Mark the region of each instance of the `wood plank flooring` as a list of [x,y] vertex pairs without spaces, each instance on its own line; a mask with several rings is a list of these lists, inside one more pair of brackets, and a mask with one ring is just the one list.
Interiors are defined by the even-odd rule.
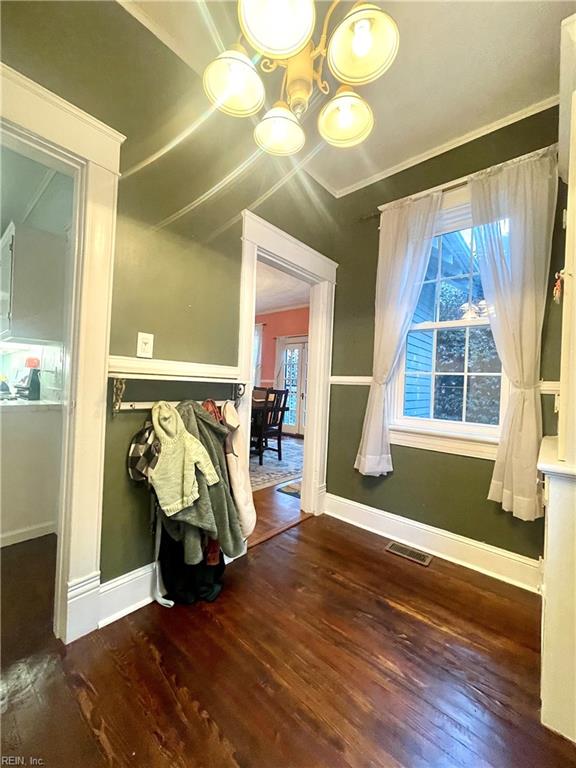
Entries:
[[[539,725],[539,597],[437,559],[426,570],[383,551],[385,540],[327,517],[313,518],[251,549],[247,556],[228,567],[224,592],[215,603],[165,609],[153,604],[61,650],[50,648],[7,661],[9,729],[3,731],[4,753],[43,756],[46,768],[82,768],[94,765],[195,768],[575,768],[576,747]],[[18,598],[16,577],[4,589],[3,600]],[[10,687],[18,672],[23,683],[15,696]]]
[[248,547],[250,548],[265,541],[278,534],[298,524],[310,516],[300,510],[300,499],[278,491],[278,486],[273,486],[254,492],[253,496],[257,514],[257,522],[254,531],[248,540]]

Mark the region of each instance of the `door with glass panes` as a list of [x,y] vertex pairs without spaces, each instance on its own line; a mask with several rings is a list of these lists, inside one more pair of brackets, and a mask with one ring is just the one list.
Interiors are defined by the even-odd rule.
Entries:
[[295,339],[278,339],[278,363],[277,368],[278,374],[276,384],[279,389],[288,389],[287,410],[285,414],[283,431],[289,434],[304,435],[306,416],[306,389],[308,344],[307,337],[300,337]]

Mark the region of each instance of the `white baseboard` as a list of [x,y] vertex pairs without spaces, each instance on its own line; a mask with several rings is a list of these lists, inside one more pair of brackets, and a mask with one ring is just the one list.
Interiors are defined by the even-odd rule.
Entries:
[[97,619],[99,602],[100,582],[100,572],[97,571],[68,583],[67,594],[67,609],[66,632],[63,642],[67,644],[91,632],[97,628]]
[[53,520],[22,528],[10,531],[0,533],[0,547],[3,547],[51,534],[56,532],[56,524]]
[[154,563],[151,563],[102,584],[99,593],[99,611],[98,628],[101,628],[152,602],[153,598]]
[[153,601],[154,563],[136,569],[117,578],[101,584],[99,571],[68,584],[67,617],[66,636],[62,639],[67,644],[128,614]]
[[369,531],[419,549],[425,552],[533,592],[540,593],[541,581],[541,570],[540,561],[511,552],[415,521],[328,493],[325,502],[325,513],[331,516]]

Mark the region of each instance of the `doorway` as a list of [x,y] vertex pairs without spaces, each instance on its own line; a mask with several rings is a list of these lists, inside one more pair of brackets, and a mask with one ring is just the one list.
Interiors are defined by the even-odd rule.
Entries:
[[[256,312],[257,272],[261,264],[274,269],[308,286],[308,323],[306,329],[298,332],[278,332],[277,336],[307,337],[306,394],[305,400],[302,478],[299,495],[295,502],[302,514],[319,514],[323,511],[325,491],[330,375],[334,292],[337,264],[249,211],[243,211],[243,254],[242,263],[239,350],[239,380],[246,383],[246,394],[240,405],[239,414],[246,435],[250,436],[253,389],[266,383],[258,380],[258,370],[254,363],[254,337],[258,327]],[[276,384],[278,370],[271,377]],[[246,451],[248,455],[250,446],[247,438]],[[275,495],[289,498],[288,493]],[[302,342],[301,338],[292,340]]]
[[37,650],[53,640],[54,592],[56,573],[57,534],[62,504],[70,394],[70,368],[74,361],[71,332],[75,269],[74,257],[75,227],[74,205],[76,181],[72,170],[34,152],[34,158],[23,143],[13,142],[9,148],[4,141],[0,145],[1,190],[0,251],[0,496],[1,503],[0,540],[2,548],[2,668],[33,648]]
[[[24,417],[42,405],[56,423],[41,431],[40,437],[60,434],[60,449],[52,452],[56,468],[51,479],[56,486],[50,518],[30,523],[41,534],[43,523],[50,524],[46,534],[58,537],[48,557],[35,559],[35,571],[39,562],[55,562],[55,579],[41,584],[54,598],[48,602],[48,619],[53,614],[53,635],[67,643],[97,628],[99,620],[101,510],[111,290],[119,158],[122,135],[2,63],[0,67],[0,84],[3,97],[0,106],[1,147],[43,167],[41,177],[19,223],[42,234],[27,233],[15,222],[15,232],[7,231],[2,254],[12,256],[13,264],[3,266],[2,285],[3,341],[21,344],[25,349],[11,349],[9,357],[16,360],[17,373],[12,374],[12,362],[3,389],[7,398],[20,395],[21,404],[3,404],[9,420]],[[18,430],[7,449],[2,445],[3,480],[8,479],[8,491],[18,491],[8,506],[13,510],[23,497],[23,485],[16,483],[17,474],[3,464],[14,460],[24,433]],[[72,211],[65,235],[43,231],[53,225],[72,187]],[[19,529],[4,543],[36,546],[42,535],[26,541],[17,538],[29,534]],[[46,210],[38,203],[53,183],[56,189]],[[40,236],[43,240],[40,259],[27,258]],[[65,240],[65,257],[54,245],[54,237]],[[20,602],[28,585],[16,579]],[[33,289],[19,290],[33,272]],[[33,487],[38,480],[36,472],[25,479]],[[41,449],[33,448],[38,465],[42,460]],[[63,291],[56,303],[51,300],[57,290]],[[43,508],[42,497],[36,499],[36,507]],[[7,594],[3,588],[2,601],[6,606]]]
[[253,360],[253,375],[254,387],[252,393],[250,436],[250,476],[258,520],[256,528],[248,542],[248,547],[261,542],[299,523],[305,517],[299,508],[304,465],[305,425],[305,397],[307,389],[307,368],[305,364],[305,352],[308,345],[310,284],[258,260],[256,271],[256,297]]

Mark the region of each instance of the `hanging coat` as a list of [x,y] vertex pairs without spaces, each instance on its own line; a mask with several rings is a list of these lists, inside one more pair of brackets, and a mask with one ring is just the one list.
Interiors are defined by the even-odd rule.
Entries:
[[195,504],[205,503],[209,504],[216,524],[216,533],[213,537],[218,539],[223,552],[230,557],[237,557],[245,551],[245,544],[239,522],[238,513],[232,497],[224,449],[224,443],[229,432],[227,427],[218,423],[197,401],[184,401],[176,407],[186,428],[192,435],[198,438],[205,448],[220,480],[217,484],[206,487],[198,477],[199,497]]
[[254,504],[249,472],[249,465],[245,448],[246,444],[243,432],[240,426],[240,420],[233,401],[227,401],[222,407],[222,416],[229,432],[225,447],[227,464],[232,492],[238,513],[239,521],[243,536],[247,538],[253,533],[257,517]]

